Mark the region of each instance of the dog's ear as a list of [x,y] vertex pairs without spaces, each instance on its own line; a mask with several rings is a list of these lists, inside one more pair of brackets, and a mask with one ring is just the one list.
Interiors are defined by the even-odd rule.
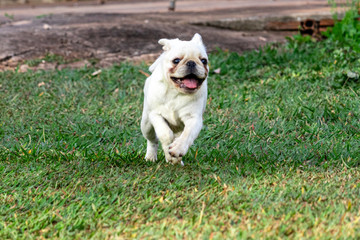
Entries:
[[196,32],[191,40],[193,42],[203,45],[203,43],[201,35],[197,33]]
[[163,45],[163,50],[166,50],[164,51],[171,49],[169,48],[170,46],[170,40],[168,39],[161,39],[157,42],[161,45]]
[[180,40],[178,38],[176,39],[167,39],[163,38],[165,39],[161,39],[157,42],[161,45],[163,45],[163,50],[166,51],[170,50],[171,48],[172,42]]

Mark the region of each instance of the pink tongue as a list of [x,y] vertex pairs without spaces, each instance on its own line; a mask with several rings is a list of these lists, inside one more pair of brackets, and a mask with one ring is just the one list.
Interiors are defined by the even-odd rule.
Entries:
[[197,88],[197,80],[195,79],[185,79],[181,82],[188,88],[193,89]]

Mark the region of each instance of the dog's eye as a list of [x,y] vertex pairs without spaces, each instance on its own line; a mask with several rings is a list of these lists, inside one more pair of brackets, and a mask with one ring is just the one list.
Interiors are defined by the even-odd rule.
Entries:
[[178,58],[177,58],[173,60],[173,63],[176,64],[180,63],[181,60]]
[[207,63],[207,59],[203,58],[205,59],[201,59],[201,61],[205,66]]

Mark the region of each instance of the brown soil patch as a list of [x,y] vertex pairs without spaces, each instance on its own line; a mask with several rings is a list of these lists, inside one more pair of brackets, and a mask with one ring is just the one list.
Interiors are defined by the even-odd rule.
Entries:
[[75,61],[88,61],[99,67],[106,67],[125,60],[136,61],[152,61],[160,52],[162,48],[156,42],[161,38],[171,38],[190,39],[196,31],[201,34],[210,52],[218,48],[239,52],[257,48],[271,42],[284,41],[284,37],[293,34],[289,32],[250,32],[240,32],[204,26],[198,26],[187,23],[195,13],[167,13],[115,14],[97,13],[95,14],[62,14],[43,16],[39,18],[24,19],[16,21],[5,21],[0,24],[0,70],[16,68],[29,59],[39,59],[48,54],[60,55],[70,62]]

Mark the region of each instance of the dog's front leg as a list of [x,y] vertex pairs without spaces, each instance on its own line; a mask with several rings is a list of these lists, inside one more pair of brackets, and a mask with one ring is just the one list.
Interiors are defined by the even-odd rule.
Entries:
[[170,155],[169,150],[169,145],[173,142],[174,138],[174,135],[168,124],[163,117],[159,114],[153,112],[149,114],[149,118],[151,123],[154,128],[157,137],[161,143],[165,155],[166,161],[174,164],[177,163],[181,162],[181,157],[174,157]]
[[195,117],[187,119],[184,122],[185,127],[181,135],[177,138],[175,140],[169,147],[169,152],[171,156],[176,157],[180,157],[184,156],[187,152],[189,148],[197,137],[202,127],[202,118],[201,116],[199,117]]

